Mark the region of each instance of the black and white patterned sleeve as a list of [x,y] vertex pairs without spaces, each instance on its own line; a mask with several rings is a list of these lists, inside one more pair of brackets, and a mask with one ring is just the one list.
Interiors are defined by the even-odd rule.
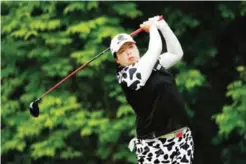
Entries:
[[143,85],[144,87],[145,82],[143,78],[142,77],[141,73],[137,67],[135,66],[137,65],[132,65],[125,67],[120,71],[117,74],[117,78],[119,83],[125,85],[131,89],[133,90],[137,90],[141,88]]

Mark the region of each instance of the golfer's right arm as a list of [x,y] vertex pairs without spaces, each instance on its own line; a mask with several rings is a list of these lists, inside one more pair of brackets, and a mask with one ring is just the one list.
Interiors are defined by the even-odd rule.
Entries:
[[136,65],[138,72],[140,72],[142,78],[139,85],[144,86],[146,82],[151,74],[156,63],[162,51],[162,42],[161,38],[157,29],[153,24],[150,29],[149,34],[150,36],[148,49],[146,53],[144,54]]

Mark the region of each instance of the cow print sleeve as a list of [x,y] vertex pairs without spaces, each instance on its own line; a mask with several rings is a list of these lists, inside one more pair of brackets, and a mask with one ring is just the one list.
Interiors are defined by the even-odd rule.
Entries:
[[140,72],[136,66],[135,65],[131,65],[126,67],[125,67],[120,71],[117,73],[117,78],[119,83],[125,85],[131,89],[133,90],[137,90],[141,88],[143,85],[144,87],[144,82],[142,78],[142,76]]

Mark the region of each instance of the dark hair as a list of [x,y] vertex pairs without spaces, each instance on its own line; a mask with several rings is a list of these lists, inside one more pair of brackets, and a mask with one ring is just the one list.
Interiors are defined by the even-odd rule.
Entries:
[[117,57],[116,53],[114,51],[113,56],[115,60]]
[[[117,69],[122,66],[118,63],[116,62],[115,61],[116,66],[116,70]],[[113,54],[114,59],[118,58],[117,57],[116,53],[113,53]]]

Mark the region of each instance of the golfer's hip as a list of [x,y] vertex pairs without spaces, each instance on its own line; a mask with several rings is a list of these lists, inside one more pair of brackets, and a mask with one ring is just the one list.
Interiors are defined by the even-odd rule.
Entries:
[[171,132],[165,134],[157,133],[151,133],[147,135],[142,136],[138,136],[130,140],[132,141],[129,142],[129,146],[128,146],[131,151],[133,151],[135,149],[135,145],[137,142],[141,142],[142,140],[146,141],[158,139],[163,140],[170,140],[175,138],[179,138],[181,140],[183,138],[192,137],[191,131],[189,127],[185,127],[178,129]]
[[184,128],[179,129],[166,134],[164,134],[155,138],[146,139],[142,139],[136,138],[132,139],[129,144],[129,148],[130,150],[135,152],[137,156],[137,160],[139,164],[142,163],[144,164],[149,163],[155,163],[159,161],[170,164],[173,162],[180,163],[184,164],[182,163],[191,164],[194,157],[194,147],[193,138],[191,132],[191,131],[188,127],[184,127]]

